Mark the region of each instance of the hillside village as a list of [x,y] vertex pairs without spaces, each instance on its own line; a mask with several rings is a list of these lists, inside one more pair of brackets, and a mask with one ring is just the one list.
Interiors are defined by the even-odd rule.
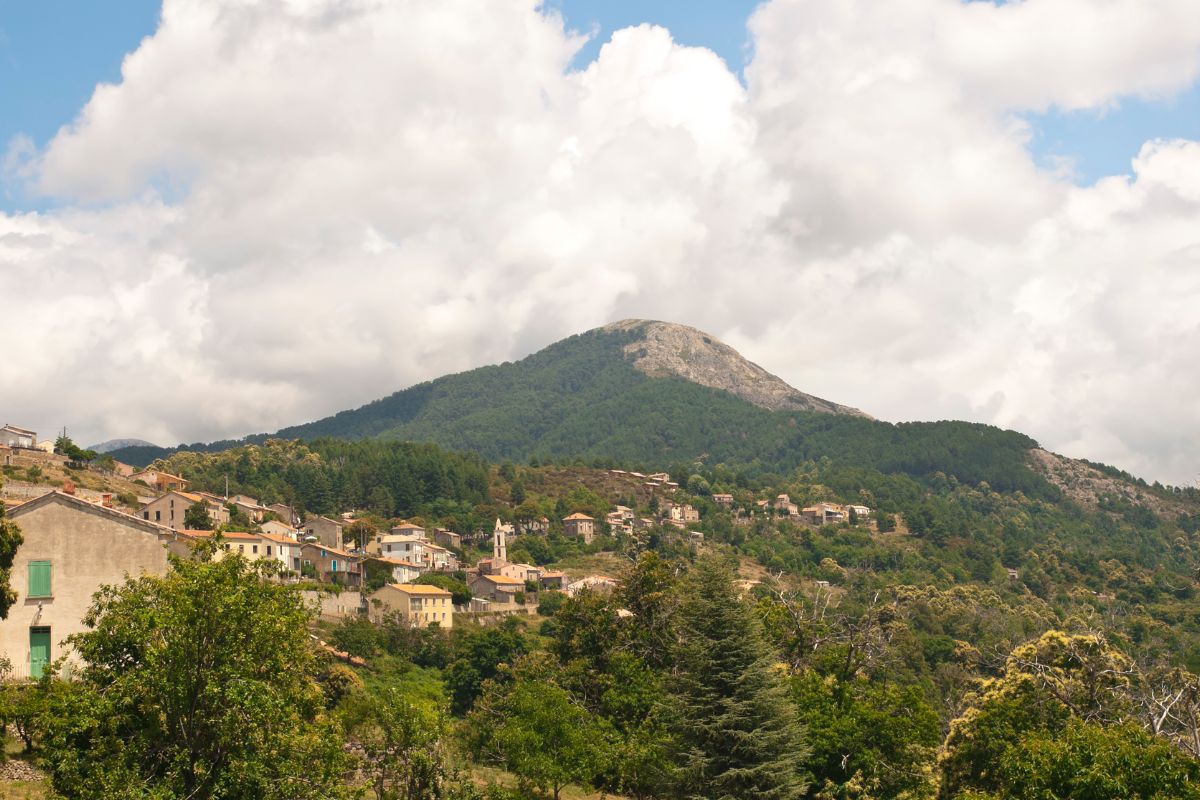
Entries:
[[[509,615],[535,614],[545,593],[611,592],[619,583],[616,577],[509,560],[509,544],[556,537],[610,552],[638,544],[653,532],[674,531],[689,548],[703,547],[702,514],[689,494],[667,472],[644,473],[614,468],[606,476],[625,496],[646,498],[641,508],[614,502],[603,516],[572,510],[555,521],[545,516],[521,516],[515,508],[487,529],[458,530],[407,520],[386,520],[350,509],[328,517],[241,493],[218,494],[193,487],[189,479],[156,466],[143,469],[115,462],[103,466],[76,464],[62,484],[19,485],[20,495],[3,499],[25,539],[11,577],[21,611],[0,622],[0,646],[18,674],[37,679],[49,663],[63,655],[64,638],[81,630],[83,611],[101,585],[118,583],[127,575],[165,573],[169,555],[186,556],[200,543],[216,541],[218,559],[225,552],[268,563],[275,580],[306,585],[306,595],[327,622],[351,617],[379,620],[392,615],[415,627],[453,628],[456,618],[483,621]],[[782,519],[809,526],[849,523],[872,525],[868,506],[823,503],[800,507],[785,494],[735,503],[735,494],[716,492],[705,499],[710,508],[728,516],[731,524],[745,526],[758,519]],[[9,477],[66,468],[72,459],[39,441],[33,431],[7,426],[0,461]],[[99,475],[136,489],[136,501],[112,491],[82,490],[75,486]],[[470,594],[452,603],[454,582],[465,584]]]
[[[681,659],[697,657],[694,675],[709,675],[722,647],[685,649],[700,620],[724,619],[726,630],[759,642],[744,654],[782,682],[814,749],[803,764],[815,798],[834,797],[839,786],[870,784],[863,797],[931,798],[959,778],[943,754],[964,751],[954,732],[975,718],[980,687],[1006,678],[1018,658],[1058,658],[1062,648],[1081,648],[1132,673],[1109,705],[1117,712],[1190,692],[1200,657],[1194,553],[1200,552],[1200,510],[1190,493],[1149,486],[1075,462],[1055,478],[1077,494],[1110,484],[1087,505],[1046,485],[1028,495],[936,471],[916,476],[810,460],[787,472],[694,459],[658,470],[597,459],[489,463],[476,455],[406,441],[274,440],[212,452],[179,452],[141,468],[81,450],[61,436],[49,447],[20,427],[23,438],[0,447],[5,513],[22,537],[9,574],[16,601],[0,624],[0,648],[7,659],[0,688],[42,703],[47,674],[84,683],[91,662],[72,650],[69,637],[94,635],[85,622],[97,591],[137,576],[242,575],[240,588],[212,598],[236,622],[243,589],[288,596],[298,610],[287,626],[314,660],[313,679],[332,706],[352,694],[344,729],[348,747],[364,747],[356,703],[390,698],[443,720],[423,754],[451,745],[469,766],[464,780],[478,786],[516,774],[532,799],[555,794],[510,748],[531,736],[541,751],[574,734],[578,742],[571,782],[620,797],[666,797],[655,773],[616,774],[591,765],[596,753],[623,765],[647,735],[664,747],[654,710],[680,689],[673,676]],[[1191,753],[1195,726],[1177,718],[1145,729],[1181,753]],[[552,714],[507,704],[525,692],[559,698]],[[193,625],[216,624],[207,604],[188,592]]]

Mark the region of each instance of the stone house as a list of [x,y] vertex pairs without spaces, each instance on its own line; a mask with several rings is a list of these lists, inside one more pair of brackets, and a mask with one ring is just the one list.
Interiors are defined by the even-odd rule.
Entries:
[[718,506],[727,508],[732,507],[734,499],[733,495],[729,493],[716,493],[712,495],[713,502]]
[[589,544],[593,541],[595,534],[595,519],[587,515],[577,512],[563,518],[564,532],[566,536],[580,538],[585,544]]
[[295,541],[299,541],[299,531],[287,524],[281,521],[272,519],[260,524],[259,527],[264,533],[268,533],[277,536],[282,536],[287,537]]
[[297,526],[300,522],[300,519],[294,508],[286,504],[280,503],[274,503],[267,506],[269,510],[276,514],[279,520],[293,527]]
[[434,541],[438,544],[446,548],[461,549],[462,543],[462,536],[455,532],[442,528],[437,528],[434,533]]
[[205,494],[172,490],[141,507],[140,512],[143,520],[163,525],[173,530],[185,530],[185,516],[188,509],[198,502],[204,503],[211,527],[219,526],[229,522],[229,511],[219,500]]
[[386,570],[390,578],[389,583],[408,583],[420,577],[426,569],[423,565],[395,558],[383,556],[368,556],[366,560],[369,568],[368,577],[372,574],[378,574],[378,570]]
[[302,567],[311,566],[319,580],[352,588],[356,588],[362,585],[362,566],[360,557],[340,549],[326,546],[320,543],[303,543],[301,547],[302,557]]
[[844,506],[832,503],[822,502],[803,508],[802,515],[805,520],[815,525],[832,524],[846,521],[849,516]]
[[135,482],[140,481],[159,491],[183,491],[187,489],[188,481],[178,476],[158,470],[145,470],[128,475],[128,480]]
[[469,586],[471,593],[474,597],[481,598],[497,603],[511,604],[516,602],[515,595],[519,592],[525,592],[525,581],[497,574],[490,575],[474,575],[469,577]]
[[320,515],[307,518],[302,525],[303,538],[315,541],[329,548],[339,548],[343,546],[342,537],[344,525],[342,521],[330,519]]

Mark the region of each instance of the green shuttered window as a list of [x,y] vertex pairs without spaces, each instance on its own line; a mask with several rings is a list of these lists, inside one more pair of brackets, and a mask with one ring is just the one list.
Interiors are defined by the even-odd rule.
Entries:
[[28,592],[27,596],[31,598],[48,597],[52,596],[51,567],[51,561],[31,561],[28,567]]

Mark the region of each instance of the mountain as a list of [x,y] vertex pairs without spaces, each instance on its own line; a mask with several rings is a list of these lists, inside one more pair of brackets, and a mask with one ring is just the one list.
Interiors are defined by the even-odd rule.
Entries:
[[650,377],[678,377],[696,384],[727,392],[767,410],[799,410],[823,413],[848,414],[867,417],[863,412],[800,392],[779,378],[741,356],[735,349],[690,326],[656,321],[628,319],[602,327],[591,333],[631,333],[635,338],[623,347],[624,356],[640,371]]
[[158,448],[159,446],[145,440],[133,438],[123,438],[121,439],[113,439],[105,441],[87,448],[101,454],[107,453],[128,448]]
[[450,450],[475,452],[492,462],[577,459],[660,467],[695,461],[749,465],[760,471],[785,473],[825,457],[842,466],[928,478],[941,473],[972,484],[984,482],[999,490],[1020,490],[1032,496],[1055,496],[1059,490],[1029,466],[1035,441],[1018,433],[966,422],[884,423],[860,411],[800,392],[702,331],[659,321],[625,320],[564,339],[519,361],[484,367],[422,383],[366,405],[307,424],[232,441],[160,450],[142,447],[114,451],[114,457],[141,465],[179,450],[217,451],[270,439],[386,439],[433,443]]

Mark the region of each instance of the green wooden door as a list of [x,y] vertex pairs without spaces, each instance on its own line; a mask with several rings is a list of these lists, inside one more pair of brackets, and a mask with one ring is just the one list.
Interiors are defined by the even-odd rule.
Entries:
[[40,680],[50,660],[51,637],[50,628],[30,628],[30,678]]

